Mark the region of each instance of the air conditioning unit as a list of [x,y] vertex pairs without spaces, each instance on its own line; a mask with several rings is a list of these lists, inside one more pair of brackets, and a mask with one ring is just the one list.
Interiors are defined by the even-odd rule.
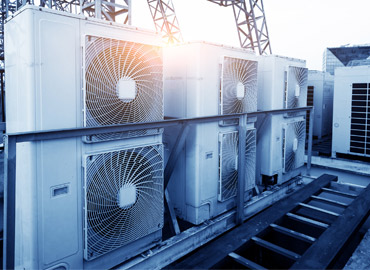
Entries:
[[[313,136],[314,136],[320,139],[324,136],[331,134],[332,130],[333,104],[334,78],[330,73],[323,72],[319,71],[310,70],[308,73],[308,91],[307,106],[314,106],[314,117]],[[308,127],[309,117],[307,117],[307,129]],[[306,114],[309,116],[309,113]],[[308,128],[307,133],[308,135]]]
[[334,86],[333,125],[332,150],[332,156],[335,157],[337,153],[364,156],[370,156],[370,116],[369,112],[370,92],[370,66],[354,66],[352,67],[344,67],[335,69]]
[[[219,186],[218,199],[221,203],[236,196],[237,192],[238,168],[238,156],[239,158],[238,149],[239,145],[238,134],[237,130],[232,132],[220,133],[219,144],[220,149],[219,158]],[[253,189],[255,185],[256,157],[256,129],[252,128],[247,129],[245,147],[245,157],[246,163],[244,168],[246,177],[245,182],[245,188],[247,191]]]
[[[152,247],[161,239],[161,229],[163,225],[163,156],[162,135],[160,130],[143,130],[137,133],[122,133],[25,143],[17,144],[16,243],[16,267],[27,269],[66,269],[109,268]],[[6,72],[7,131],[11,133],[55,129],[102,126],[115,124],[163,120],[162,55],[159,36],[151,32],[62,12],[27,5],[5,24]]]
[[[170,47],[164,49],[164,66],[165,116],[179,118],[196,117],[257,111],[257,57],[249,51],[223,46],[201,42],[196,42]],[[177,215],[181,218],[194,224],[199,224],[235,206],[235,200],[237,188],[238,152],[238,121],[227,121],[205,123],[191,126],[186,142],[185,148],[176,165],[169,183],[169,190]],[[250,190],[255,186],[255,174],[256,136],[254,126],[255,118],[248,118],[247,129],[247,142],[242,142],[246,147],[246,179],[245,191],[247,199]],[[174,143],[174,135],[178,131],[166,129],[164,140],[170,150]]]
[[[305,112],[287,113],[276,115],[266,116],[264,124],[260,126],[258,141],[258,163],[257,167],[259,171],[257,173],[260,184],[271,184],[282,183],[299,174],[298,165],[303,165],[300,160],[303,160],[304,152],[300,151],[302,146],[304,150],[304,139],[302,145],[298,135],[291,135],[291,122],[304,121]],[[308,73],[305,67],[305,61],[297,59],[273,55],[262,56],[259,67],[258,100],[258,109],[262,111],[288,109],[307,106],[307,79]],[[294,148],[293,154],[288,150]],[[294,163],[290,158],[294,155]],[[296,165],[291,165],[291,162]]]
[[263,131],[258,139],[258,156],[259,182],[261,184],[280,184],[300,174],[304,161],[306,130],[306,122],[304,116],[286,117],[283,115],[269,115],[263,127]]
[[307,102],[307,76],[308,72],[305,66],[305,61],[303,60],[279,56],[273,55],[269,55],[267,56],[262,56],[259,63],[258,74],[259,72],[258,93],[258,110],[266,110],[287,109],[299,107],[305,107]]

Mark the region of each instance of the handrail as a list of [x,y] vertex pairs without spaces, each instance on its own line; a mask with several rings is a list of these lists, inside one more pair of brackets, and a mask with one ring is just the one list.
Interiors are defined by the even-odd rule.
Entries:
[[[136,123],[125,124],[97,127],[90,127],[66,129],[35,131],[16,133],[8,133],[4,135],[5,152],[4,161],[4,223],[3,258],[3,265],[4,269],[14,269],[15,243],[16,181],[16,143],[69,138],[116,132],[120,132],[144,129],[162,128],[182,124],[188,125],[212,122],[233,119],[239,119],[239,123],[244,123],[246,118],[269,114],[280,114],[307,111],[310,111],[310,115],[307,160],[307,174],[310,175],[312,148],[313,118],[313,107],[300,107],[302,108],[285,109],[234,114],[207,116],[192,118],[172,119],[154,122]],[[244,203],[243,196],[238,191],[237,210],[237,224],[243,221],[243,210]],[[241,170],[238,174],[238,190],[242,190],[244,170]],[[246,133],[246,125],[237,124],[239,127],[239,137]],[[165,175],[170,178],[171,174],[167,167],[173,166],[172,162],[168,162],[165,169]],[[178,157],[179,151],[174,151],[178,154],[170,155],[175,161]],[[244,152],[245,148],[240,146],[239,151]],[[239,153],[239,156],[244,156],[244,153]]]

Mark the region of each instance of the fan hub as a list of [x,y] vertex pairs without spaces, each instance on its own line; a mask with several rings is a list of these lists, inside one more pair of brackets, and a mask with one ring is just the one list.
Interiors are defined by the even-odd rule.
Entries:
[[295,96],[297,99],[300,95],[300,85],[298,84],[296,84],[295,89]]
[[298,139],[296,138],[294,138],[293,143],[293,150],[295,153],[298,149]]
[[136,96],[137,92],[136,87],[136,81],[128,77],[123,77],[117,82],[116,91],[119,98],[120,99],[124,102],[130,102],[134,100]]
[[242,99],[244,98],[245,94],[245,88],[243,83],[242,82],[238,82],[236,86],[236,93],[237,99],[241,100]]
[[119,190],[117,198],[118,204],[120,208],[125,209],[129,208],[135,204],[137,197],[136,192],[137,194],[137,190],[135,185],[131,184],[124,184]]

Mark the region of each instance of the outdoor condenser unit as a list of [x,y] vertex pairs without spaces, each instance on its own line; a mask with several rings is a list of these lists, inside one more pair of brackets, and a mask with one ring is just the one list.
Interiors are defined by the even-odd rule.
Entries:
[[[334,81],[334,77],[329,73],[318,71],[310,70],[308,73],[308,93],[307,106],[314,106],[314,117],[313,136],[314,136],[320,139],[324,136],[331,134],[332,130],[333,104]],[[307,129],[309,120],[307,118]]]
[[[282,183],[300,174],[300,167],[304,165],[303,159],[304,157],[306,125],[305,120],[305,112],[297,113],[284,113],[277,115],[267,115],[263,123],[260,127],[258,140],[257,173],[260,184],[271,184]],[[307,106],[307,79],[308,73],[304,60],[296,59],[273,55],[261,57],[259,68],[258,99],[258,109],[262,111],[285,109],[289,109]]]
[[308,72],[305,66],[306,64],[304,60],[297,59],[273,55],[270,55],[261,57],[258,70],[259,74],[258,89],[258,110],[266,110],[287,109],[306,106],[307,94],[307,76]]
[[260,172],[260,183],[266,184],[269,183],[280,184],[300,174],[300,170],[304,163],[305,144],[306,132],[306,122],[304,116],[297,116],[288,118],[283,115],[272,115],[267,118],[263,127],[264,130],[258,139],[258,161]]
[[[142,130],[136,133],[108,134],[83,138],[82,137],[17,144],[16,240],[16,268],[29,269],[107,269],[151,247],[161,239],[161,229],[163,225],[163,153],[161,130]],[[162,55],[159,37],[151,32],[62,12],[27,5],[5,24],[7,132],[18,132],[98,126],[138,122],[154,121],[163,119]]]
[[[170,47],[164,49],[164,64],[165,116],[179,118],[196,117],[257,111],[257,57],[250,51],[201,42],[196,42]],[[255,185],[256,135],[254,124],[255,119],[249,117],[247,125],[246,141],[239,142],[237,123],[232,120],[192,125],[188,134],[183,153],[177,162],[169,184],[170,195],[178,216],[194,224],[198,224],[234,207],[237,189],[238,167],[238,145],[242,142],[246,150],[246,163],[244,168],[246,176],[245,181],[246,199],[250,191]],[[174,143],[176,130],[166,130],[164,140],[170,150]]]
[[350,67],[337,68],[335,71],[333,117],[332,157],[335,157],[337,153],[365,156],[370,156],[370,115],[369,111],[370,97],[370,66],[354,66]]

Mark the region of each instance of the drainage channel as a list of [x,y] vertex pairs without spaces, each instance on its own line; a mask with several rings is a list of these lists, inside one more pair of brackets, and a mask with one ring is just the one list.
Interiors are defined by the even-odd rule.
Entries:
[[370,213],[370,187],[361,187],[338,183],[336,176],[328,175],[323,175],[295,193],[273,205],[236,228],[198,250],[186,258],[167,267],[174,269],[243,269],[322,269],[330,267],[339,253],[355,232],[359,229]]

